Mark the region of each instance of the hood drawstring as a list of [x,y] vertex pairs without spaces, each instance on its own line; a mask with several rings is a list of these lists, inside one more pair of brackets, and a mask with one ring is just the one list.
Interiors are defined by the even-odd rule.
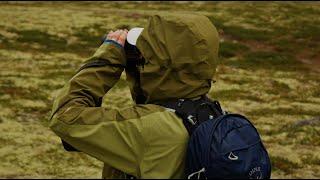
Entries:
[[126,44],[125,47],[126,54],[127,58],[127,62],[126,69],[130,72],[131,72],[134,77],[136,81],[134,85],[134,91],[136,94],[134,98],[137,105],[138,104],[145,104],[147,98],[146,97],[143,93],[143,91],[141,87],[140,72],[141,68],[143,71],[146,61],[142,55],[137,47],[132,45]]

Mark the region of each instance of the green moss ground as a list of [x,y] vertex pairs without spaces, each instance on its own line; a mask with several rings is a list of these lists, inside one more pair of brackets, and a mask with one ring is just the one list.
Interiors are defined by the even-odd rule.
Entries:
[[[220,61],[215,81],[209,94],[213,98],[218,99],[227,110],[244,114],[249,117],[258,129],[271,156],[273,167],[272,178],[320,178],[320,75],[320,57],[319,28],[320,2],[215,2],[179,4],[171,2],[137,3],[89,2],[67,2],[9,3],[0,2],[0,10],[0,153],[0,178],[100,178],[102,163],[82,153],[69,153],[63,150],[59,139],[48,127],[47,122],[55,94],[74,73],[85,58],[89,57],[97,47],[103,34],[117,28],[141,26],[146,22],[149,15],[166,12],[193,12],[207,15],[217,27],[221,38]],[[104,106],[111,108],[122,108],[133,104],[124,73],[120,81],[104,98]]]

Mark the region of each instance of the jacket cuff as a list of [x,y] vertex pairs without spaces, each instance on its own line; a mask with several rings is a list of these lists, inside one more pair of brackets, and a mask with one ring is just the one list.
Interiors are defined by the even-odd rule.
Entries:
[[97,59],[106,61],[106,63],[116,65],[120,65],[125,66],[126,64],[126,57],[124,49],[120,44],[114,41],[110,40],[106,40],[97,50],[92,57],[88,59],[88,61],[93,60],[97,60]]
[[103,43],[104,44],[112,44],[120,48],[123,48],[123,46],[117,42],[113,40],[105,39]]

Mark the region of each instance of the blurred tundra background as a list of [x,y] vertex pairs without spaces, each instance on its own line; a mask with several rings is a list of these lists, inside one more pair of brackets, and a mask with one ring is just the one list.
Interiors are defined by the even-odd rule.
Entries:
[[[69,153],[63,149],[59,139],[48,127],[48,119],[55,94],[76,71],[82,62],[92,54],[98,46],[101,38],[105,33],[118,28],[131,28],[137,26],[144,26],[149,16],[155,13],[178,12],[203,14],[209,17],[220,33],[220,62],[216,78],[209,95],[221,102],[222,106],[232,112],[242,113],[249,117],[258,129],[271,156],[273,168],[272,178],[320,178],[320,42],[320,2],[147,2],[8,2],[2,1],[0,7],[0,178],[101,178],[101,162],[82,153]],[[103,106],[113,108],[121,108],[133,105],[124,74],[122,74],[121,79],[105,97]]]

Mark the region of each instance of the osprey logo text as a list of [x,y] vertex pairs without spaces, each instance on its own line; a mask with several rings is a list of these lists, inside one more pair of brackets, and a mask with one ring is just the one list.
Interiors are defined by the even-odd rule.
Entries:
[[259,167],[254,167],[254,168],[250,170],[249,174],[249,178],[252,179],[263,179],[262,172],[261,171],[261,167],[257,166]]

